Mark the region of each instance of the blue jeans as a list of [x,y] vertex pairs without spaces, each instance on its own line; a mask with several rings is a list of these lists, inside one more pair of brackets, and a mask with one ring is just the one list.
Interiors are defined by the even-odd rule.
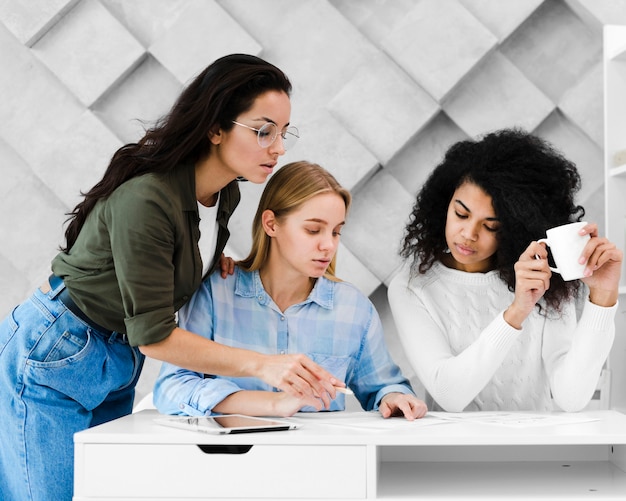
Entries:
[[0,324],[0,499],[4,501],[70,501],[73,493],[74,446],[73,433],[131,413],[135,386],[145,358],[136,347],[131,347],[118,332],[107,336],[91,328],[67,309],[57,297],[64,287],[63,283],[45,294],[38,289]]

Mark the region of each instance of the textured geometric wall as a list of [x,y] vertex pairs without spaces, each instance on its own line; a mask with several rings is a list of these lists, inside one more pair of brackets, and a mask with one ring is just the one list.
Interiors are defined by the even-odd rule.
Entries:
[[[603,224],[602,24],[626,24],[626,0],[131,0],[3,0],[0,4],[0,224],[0,312],[3,316],[49,274],[49,263],[62,241],[64,214],[80,200],[79,193],[98,181],[113,151],[123,144],[139,139],[143,126],[166,112],[185,83],[217,57],[236,51],[262,56],[284,69],[294,84],[291,122],[300,128],[301,142],[281,160],[309,159],[327,167],[354,194],[354,205],[342,237],[338,273],[359,286],[379,307],[394,352],[401,360],[386,303],[386,286],[401,262],[396,254],[414,194],[450,143],[505,126],[520,125],[550,140],[578,164],[584,180],[579,202],[586,206],[589,218]],[[251,219],[262,187],[245,183],[243,202],[233,218],[229,254],[237,258],[248,252]]]

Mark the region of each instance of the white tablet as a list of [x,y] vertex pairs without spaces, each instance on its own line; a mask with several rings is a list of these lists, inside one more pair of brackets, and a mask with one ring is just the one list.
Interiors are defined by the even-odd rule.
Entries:
[[176,416],[157,418],[154,420],[159,424],[177,428],[214,434],[227,434],[278,431],[290,430],[300,428],[300,424],[278,419],[262,418],[236,414],[229,415],[211,416],[198,417]]

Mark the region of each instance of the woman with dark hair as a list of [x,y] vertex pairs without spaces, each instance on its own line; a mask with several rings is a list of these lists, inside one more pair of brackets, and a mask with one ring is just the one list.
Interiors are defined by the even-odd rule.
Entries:
[[553,410],[553,403],[564,411],[578,411],[587,405],[595,391],[601,369],[611,349],[615,328],[614,323],[623,253],[612,243],[598,235],[597,224],[586,224],[580,233],[591,235],[581,257],[581,264],[586,262],[585,276],[580,280],[564,282],[560,275],[550,272],[547,247],[539,242],[549,228],[581,220],[585,210],[574,199],[581,182],[575,165],[539,138],[517,129],[506,129],[486,135],[478,141],[462,141],[452,146],[419,192],[406,228],[401,254],[408,263],[390,283],[388,294],[392,313],[407,356],[427,392],[429,408],[448,411],[479,410]]
[[0,395],[2,422],[0,429],[0,499],[10,500],[66,500],[73,494],[73,433],[132,412],[135,385],[146,355],[194,370],[233,376],[256,376],[291,395],[318,395],[327,406],[335,395],[336,379],[302,355],[270,356],[220,345],[177,326],[176,313],[200,285],[203,277],[220,266],[225,277],[230,263],[220,258],[229,235],[227,223],[240,198],[238,178],[262,184],[275,167],[278,159],[297,138],[297,129],[289,125],[291,83],[279,68],[255,56],[236,54],[219,58],[188,85],[167,116],[150,129],[138,143],[124,145],[114,155],[101,181],[88,192],[70,215],[65,247],[52,261],[52,276],[26,301],[17,307],[0,326]]
[[[334,271],[335,258],[351,197],[328,171],[316,164],[300,161],[285,165],[267,182],[254,219],[252,248],[247,258],[238,262],[233,275],[223,279],[216,274],[206,278],[194,296],[180,312],[181,325],[222,344],[241,347],[265,353],[305,353],[350,386],[364,410],[379,410],[384,419],[398,414],[412,420],[426,414],[426,405],[414,395],[409,383],[391,357],[386,347],[379,317],[372,303],[352,285],[336,278]],[[165,362],[155,385],[154,402],[162,413],[198,416],[213,413],[220,413],[268,416],[290,416],[299,411],[312,412],[322,410],[322,402],[313,396],[296,396],[274,391],[272,386],[256,378],[225,377],[188,370]],[[338,395],[327,410],[336,411],[345,409],[344,395]]]

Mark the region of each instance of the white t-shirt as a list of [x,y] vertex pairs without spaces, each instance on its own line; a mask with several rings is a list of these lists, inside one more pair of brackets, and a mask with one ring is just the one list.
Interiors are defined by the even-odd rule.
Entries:
[[217,214],[219,203],[219,193],[218,198],[214,206],[206,207],[198,201],[198,207],[200,219],[199,227],[200,231],[199,249],[203,265],[203,276],[207,271],[213,260],[216,248],[218,231]]

